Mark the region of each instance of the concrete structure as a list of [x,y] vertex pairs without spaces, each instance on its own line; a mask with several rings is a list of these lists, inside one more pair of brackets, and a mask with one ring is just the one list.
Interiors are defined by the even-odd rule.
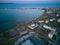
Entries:
[[46,20],[45,23],[48,23],[49,21],[50,20]]
[[58,19],[57,22],[60,22],[60,19]]
[[57,14],[56,16],[58,17],[60,15]]
[[57,14],[56,17],[60,17],[60,14]]
[[51,21],[51,22],[57,19],[53,18],[49,20]]
[[51,14],[53,12],[51,11],[47,11],[47,14]]
[[52,38],[55,33],[56,32],[52,31],[48,34],[48,38],[52,39]]
[[52,39],[52,38],[55,33],[56,29],[46,25],[43,25],[44,28],[50,30],[52,32],[48,33],[48,38]]
[[27,28],[33,29],[39,26],[36,24],[32,24],[27,26],[29,27]]
[[42,23],[44,22],[44,20],[40,20],[37,22]]
[[43,25],[43,27],[47,29],[52,31],[56,31],[56,29],[48,26],[47,25]]

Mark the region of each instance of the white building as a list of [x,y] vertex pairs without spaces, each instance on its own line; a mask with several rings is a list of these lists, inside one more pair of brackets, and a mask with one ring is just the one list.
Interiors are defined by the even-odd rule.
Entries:
[[60,15],[60,14],[57,14],[56,17],[59,17]]
[[57,22],[60,22],[60,19],[58,19]]
[[48,23],[49,21],[50,20],[46,20],[45,23]]
[[44,20],[40,20],[37,22],[42,23],[44,22]]
[[49,20],[51,21],[51,22],[57,19],[53,18]]
[[48,36],[51,40],[52,38],[55,33],[54,31],[51,31],[48,35]]
[[56,29],[48,26],[47,25],[43,25],[43,27],[47,29],[52,31],[56,31]]
[[32,24],[27,26],[29,27],[27,28],[33,29],[39,26],[36,24]]

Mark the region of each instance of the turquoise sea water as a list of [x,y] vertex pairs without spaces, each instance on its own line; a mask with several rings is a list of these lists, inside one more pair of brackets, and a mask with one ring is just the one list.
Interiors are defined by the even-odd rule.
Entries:
[[47,2],[43,3],[39,2],[40,3],[0,3],[0,8],[40,8],[44,7],[42,8],[47,7],[60,7],[60,2],[49,2],[51,3]]
[[[9,10],[0,10],[0,31],[3,31],[8,29],[6,28],[14,27],[15,24],[11,23],[10,21],[16,20],[17,21],[21,23],[23,23],[31,21],[36,19],[43,14],[44,10],[33,10],[35,9],[29,10],[21,10],[15,9],[11,9]],[[8,21],[8,23],[5,22]]]
[[[11,20],[16,20],[16,21],[19,21],[20,23],[23,23],[23,22],[29,22],[29,21],[35,20],[37,18],[42,15],[43,11],[40,10],[18,10],[18,9],[11,9],[11,10],[0,10],[0,32],[8,29],[8,28],[10,28],[10,27],[14,27],[13,25],[16,25],[10,22],[9,21],[11,21]],[[43,7],[44,8],[44,7],[60,7],[59,5],[60,5],[60,2],[55,2],[53,3],[53,2],[51,2],[49,3],[49,2],[46,2],[46,3],[41,3],[39,2],[39,3],[0,3],[0,8],[40,8]],[[8,21],[8,23],[5,22]],[[3,23],[5,23],[3,24]],[[4,27],[6,27],[4,28]],[[2,24],[1,24],[2,23]],[[13,25],[12,24],[13,24]]]
[[45,10],[33,10],[35,9],[31,10],[20,10],[16,9],[12,9],[10,10],[0,10],[0,22],[8,21],[11,20],[15,20],[21,22],[27,22],[33,20],[34,20],[40,16],[41,16],[44,11]]
[[0,33],[1,33],[5,31],[10,29],[11,28],[15,27],[17,25],[11,22],[2,22],[4,23],[0,23]]

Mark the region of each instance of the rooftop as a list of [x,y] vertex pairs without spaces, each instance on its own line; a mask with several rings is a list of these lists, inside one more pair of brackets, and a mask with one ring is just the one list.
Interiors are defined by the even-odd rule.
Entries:
[[36,24],[32,24],[27,26],[29,27],[27,28],[33,29],[39,26]]

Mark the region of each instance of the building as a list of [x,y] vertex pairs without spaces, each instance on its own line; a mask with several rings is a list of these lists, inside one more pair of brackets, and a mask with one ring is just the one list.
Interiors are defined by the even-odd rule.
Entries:
[[42,23],[44,22],[44,20],[40,20],[37,22]]
[[49,21],[50,20],[46,20],[45,23],[48,23]]
[[39,26],[36,24],[32,24],[27,26],[29,27],[27,28],[34,29]]
[[57,22],[60,22],[60,19],[58,19]]
[[53,12],[51,11],[47,11],[47,14],[51,14]]
[[53,31],[56,31],[56,29],[46,25],[43,25],[43,28]]
[[58,14],[57,13],[56,17],[59,17],[60,15]]
[[55,33],[56,32],[51,31],[48,35],[48,38],[52,39],[52,38]]
[[51,21],[51,22],[57,19],[53,18],[49,20]]
[[[50,40],[48,40],[48,44],[51,45],[55,45],[55,44],[57,41],[57,37],[54,33],[50,34],[53,36],[49,36]],[[59,42],[59,41],[58,40],[58,42]]]
[[60,18],[60,14],[57,14],[56,17],[58,20]]

